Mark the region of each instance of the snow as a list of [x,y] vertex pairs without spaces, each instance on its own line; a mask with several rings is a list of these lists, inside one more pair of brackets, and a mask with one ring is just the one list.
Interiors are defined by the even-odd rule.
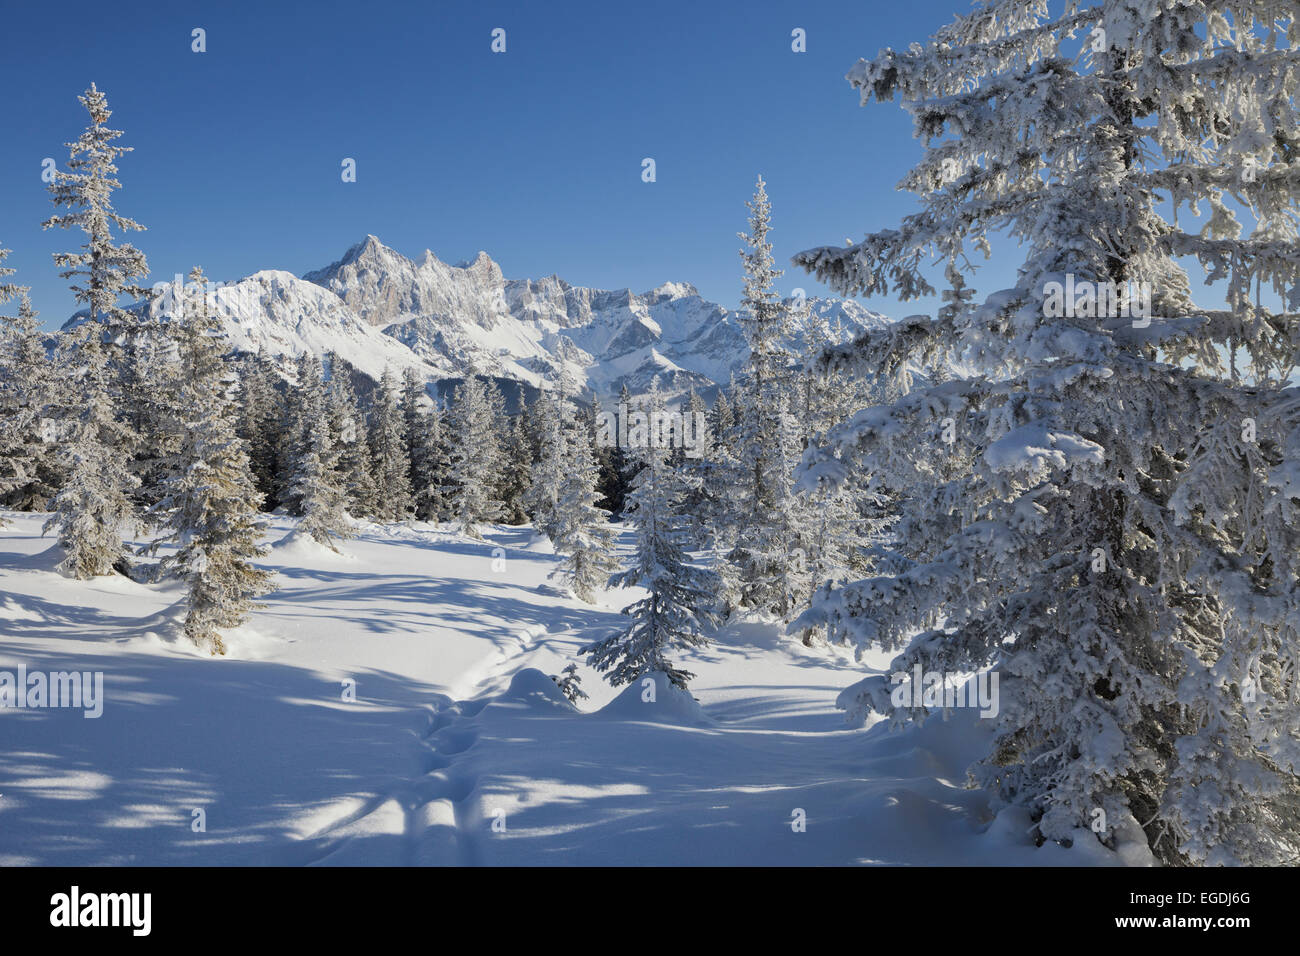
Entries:
[[[229,656],[211,659],[179,636],[182,591],[174,584],[144,584],[115,575],[78,583],[52,571],[57,556],[40,534],[41,515],[10,513],[0,537],[0,669],[104,671],[105,704],[98,720],[67,709],[0,711],[0,865],[757,864],[1063,864],[1120,862],[1117,853],[1028,845],[1025,821],[992,813],[982,792],[965,787],[965,767],[986,743],[988,728],[968,715],[892,733],[885,725],[850,728],[834,705],[838,693],[865,673],[847,650],[807,648],[760,621],[738,623],[682,662],[699,675],[686,694],[656,675],[652,703],[642,681],[615,690],[579,661],[587,701],[573,707],[551,682],[583,645],[626,624],[618,609],[640,591],[607,591],[594,608],[540,587],[559,561],[528,527],[490,526],[479,543],[435,525],[386,526],[362,521],[337,555],[294,533],[293,519],[273,516],[265,565],[279,571],[279,586],[245,627],[228,634]],[[866,659],[866,672],[883,673],[884,655]],[[806,833],[791,827],[797,810],[806,814]],[[206,829],[195,832],[196,810],[204,812]]]
[[[365,322],[334,293],[282,270],[264,270],[242,279],[215,287],[213,307],[224,320],[224,326],[232,347],[240,351],[288,361],[306,353],[322,357],[330,352],[340,355],[360,371],[377,380],[387,366],[399,374],[406,368],[414,368],[425,381],[438,376],[439,370],[383,331]],[[165,315],[171,297],[165,292],[176,284],[166,282],[162,291],[150,301],[149,314],[158,319]],[[85,313],[78,313],[68,325],[84,320]]]
[[1104,460],[1103,449],[1098,444],[1071,433],[1051,429],[1045,423],[1037,422],[1013,429],[990,445],[985,454],[985,462],[995,471],[1022,469],[1038,469],[1045,465],[1058,468],[1088,463],[1099,464]]
[[620,720],[674,723],[692,725],[710,722],[696,698],[690,692],[674,686],[664,674],[657,672],[629,685],[599,711],[600,715]]
[[[463,377],[471,364],[481,372],[540,388],[564,371],[577,383],[606,398],[617,395],[623,383],[640,394],[658,374],[670,399],[727,382],[745,363],[748,349],[735,312],[702,298],[689,282],[666,282],[646,293],[577,287],[553,275],[538,280],[505,278],[500,266],[485,252],[459,265],[448,265],[427,249],[418,260],[408,258],[369,234],[333,264],[300,277],[271,268],[232,282],[216,283],[214,308],[222,315],[231,346],[288,364],[304,353],[337,355],[376,382],[386,366],[398,374],[413,367],[424,382]],[[807,303],[841,342],[886,323],[884,317],[851,300],[812,298]],[[160,283],[146,310],[157,319],[169,308],[171,283]],[[82,310],[64,326],[73,327],[88,317]]]
[[[384,332],[443,376],[458,377],[473,362],[480,370],[538,387],[564,369],[577,381],[606,398],[617,394],[624,381],[637,393],[646,389],[653,377],[667,370],[681,374],[663,378],[663,384],[676,395],[726,382],[746,361],[746,344],[733,312],[702,298],[692,284],[668,281],[646,293],[577,287],[554,275],[538,279],[506,279],[500,266],[482,251],[473,261],[449,266],[427,250],[414,261],[369,235],[334,264],[303,277],[337,298],[339,307]],[[812,298],[808,303],[829,328],[841,327],[839,340],[884,324],[884,318],[853,301]]]

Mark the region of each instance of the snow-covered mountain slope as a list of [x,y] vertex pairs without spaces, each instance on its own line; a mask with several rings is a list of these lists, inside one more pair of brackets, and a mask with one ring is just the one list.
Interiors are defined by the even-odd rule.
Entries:
[[[645,388],[657,374],[666,389],[677,392],[727,381],[746,359],[746,344],[733,312],[702,298],[692,285],[670,282],[643,294],[577,287],[554,275],[539,279],[506,280],[500,267],[483,251],[472,261],[455,267],[443,263],[427,249],[417,262],[387,247],[370,235],[331,266],[304,276],[337,294],[357,315],[380,327],[434,365],[451,364],[463,371],[471,361],[484,371],[538,385],[564,368],[598,394],[612,394],[625,382],[634,392]],[[846,339],[886,319],[851,301],[812,299],[813,311]]]
[[[368,236],[332,265],[299,278],[282,271],[263,271],[218,289],[215,300],[237,348],[274,358],[331,351],[374,379],[389,365],[397,371],[413,366],[428,381],[460,378],[472,367],[485,374],[539,388],[565,370],[576,384],[606,398],[626,384],[634,394],[645,391],[656,376],[670,397],[723,384],[745,363],[747,347],[735,312],[701,297],[693,285],[671,282],[639,295],[629,290],[606,291],[575,286],[558,277],[510,280],[485,252],[462,265],[447,265],[427,250],[415,261]],[[809,305],[840,341],[887,321],[854,301],[812,298]],[[159,294],[146,307],[156,317],[166,312],[171,296]]]
[[399,374],[407,367],[414,367],[425,377],[443,371],[423,361],[361,319],[334,295],[314,284],[282,271],[262,271],[231,285],[222,287],[216,295],[218,306],[234,320],[228,325],[231,339],[236,348],[269,356],[294,355],[309,351],[322,355],[329,351],[343,356],[357,369],[377,379],[388,365]]
[[[226,329],[233,347],[242,352],[257,353],[268,359],[291,359],[305,352],[339,354],[365,375],[377,380],[388,366],[398,373],[411,366],[425,379],[438,378],[450,371],[427,363],[391,337],[361,319],[333,293],[282,270],[264,270],[233,283],[216,286],[209,305],[226,319]],[[170,311],[175,300],[172,283],[159,283],[154,296],[135,307],[153,320],[162,320]],[[87,313],[79,312],[64,326],[65,330],[85,320]]]

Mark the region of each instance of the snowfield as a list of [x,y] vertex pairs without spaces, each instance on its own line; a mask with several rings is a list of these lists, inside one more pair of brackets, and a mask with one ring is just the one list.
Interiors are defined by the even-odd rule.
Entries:
[[[0,537],[0,671],[103,671],[105,702],[97,720],[76,709],[0,709],[0,865],[552,865],[1065,864],[1144,863],[1143,853],[1109,853],[1090,840],[1038,849],[1028,841],[1029,820],[1010,810],[994,818],[982,793],[965,788],[965,766],[979,753],[987,730],[967,712],[900,733],[881,725],[851,730],[834,704],[840,690],[889,663],[885,654],[860,665],[837,649],[809,649],[762,622],[730,627],[709,647],[680,661],[697,674],[690,697],[658,681],[652,703],[642,685],[611,689],[577,657],[578,647],[619,627],[630,592],[608,592],[597,608],[566,598],[546,580],[558,560],[527,528],[492,527],[482,543],[428,525],[361,525],[337,555],[295,534],[292,519],[275,517],[269,538],[280,585],[246,627],[228,634],[229,657],[212,659],[178,637],[178,584],[143,584],[116,575],[79,583],[55,574],[53,542],[39,534],[44,515],[8,513]],[[576,660],[590,699],[573,708],[548,677]]]

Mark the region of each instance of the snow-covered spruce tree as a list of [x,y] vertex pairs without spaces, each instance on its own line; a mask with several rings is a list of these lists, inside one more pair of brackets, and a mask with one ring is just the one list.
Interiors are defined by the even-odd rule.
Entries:
[[[626,498],[631,481],[637,468],[636,457],[618,443],[614,441],[610,464],[613,469],[611,489],[607,494],[612,504],[611,511],[615,518],[621,518],[626,504]],[[631,409],[633,403],[627,383],[621,383],[619,397],[615,415],[621,418]]]
[[577,664],[571,664],[562,670],[563,676],[557,675],[550,675],[558,688],[570,702],[576,704],[579,700],[587,699],[589,695],[581,689],[581,678],[577,671]]
[[[709,406],[692,390],[683,413],[692,419],[691,429],[696,429],[696,454],[685,456],[682,467],[685,477],[689,480],[682,511],[689,517],[692,539],[701,550],[709,554],[714,565],[725,567],[724,558],[734,545],[738,526],[744,517],[737,512],[733,499],[736,488],[743,479],[734,451],[735,421],[724,390],[720,389],[713,407]],[[728,590],[719,574],[719,600],[724,606],[728,602]]]
[[492,488],[494,477],[484,467],[499,460],[499,442],[486,385],[471,365],[463,380],[456,388],[447,420],[450,450],[450,464],[448,472],[448,495],[451,515],[464,534],[475,539],[483,538],[477,527],[480,523],[498,520],[503,509]]
[[294,489],[301,455],[308,444],[313,427],[323,420],[324,371],[321,361],[311,352],[304,352],[293,360],[293,376],[285,396],[285,405],[287,421],[283,438],[284,450],[279,456],[280,484],[280,501],[291,515],[298,516],[302,514],[301,501]]
[[132,282],[149,274],[145,255],[128,243],[114,241],[114,231],[144,231],[144,226],[115,212],[111,194],[122,185],[116,178],[116,159],[134,148],[113,145],[123,132],[105,127],[111,115],[105,95],[93,85],[79,98],[92,122],[76,142],[65,144],[71,152],[67,171],[55,170],[49,189],[53,206],[70,210],[67,214],[55,214],[42,223],[42,228],[79,228],[87,237],[79,252],[54,254],[62,278],[75,280],[72,290],[77,301],[87,305],[90,323],[105,323],[114,342],[132,335],[139,321],[136,314],[117,305],[121,295],[143,296],[146,290]]
[[[812,483],[797,491],[791,509],[796,516],[791,541],[802,567],[804,590],[795,594],[796,607],[806,607],[819,589],[841,585],[848,579],[851,570],[868,570],[860,555],[867,527],[859,513],[859,502],[871,503],[870,491],[857,479],[837,485]],[[821,366],[817,359],[839,339],[805,304],[795,314],[794,329],[799,348],[799,361],[793,378],[794,396],[792,416],[798,431],[798,447],[802,450],[817,445],[830,428],[845,421],[860,401],[855,383]],[[801,637],[808,644],[820,628],[807,629]]]
[[502,452],[500,470],[499,494],[502,502],[502,523],[515,526],[528,523],[529,518],[526,507],[532,480],[532,448],[526,430],[525,415],[522,409],[519,413],[509,416],[508,429],[501,446]]
[[251,563],[267,553],[260,543],[266,523],[259,513],[262,497],[255,484],[245,446],[236,431],[235,373],[228,361],[222,323],[208,309],[206,281],[200,268],[193,269],[180,312],[167,322],[167,332],[176,345],[178,391],[171,405],[181,427],[180,447],[162,484],[163,496],[151,511],[167,532],[150,546],[177,543],[178,551],[163,558],[162,567],[178,572],[188,587],[185,634],[198,646],[216,655],[226,653],[220,629],[239,627],[257,606],[256,599],[274,589],[274,574]]
[[[974,773],[1004,801],[1029,809],[1044,840],[1091,839],[1090,826],[1103,822],[1099,839],[1112,847],[1138,830],[1161,862],[1258,864],[1295,860],[1300,851],[1299,613],[1300,591],[1300,397],[1288,383],[1300,338],[1297,227],[1300,31],[1293,2],[1111,0],[1077,5],[1001,0],[984,4],[905,53],[887,50],[848,73],[863,98],[907,103],[928,152],[903,185],[922,196],[923,210],[855,245],[808,250],[794,260],[845,294],[895,293],[905,300],[934,292],[919,270],[930,253],[961,264],[966,248],[989,249],[993,232],[1017,238],[1027,251],[1016,285],[934,319],[915,317],[825,356],[826,363],[896,382],[909,366],[961,356],[975,374],[913,390],[832,430],[823,448],[808,455],[806,480],[843,481],[848,466],[879,476],[910,503],[897,528],[896,573],[854,583],[819,601],[805,621],[830,623],[863,643],[904,650],[891,670],[968,671],[992,665],[1001,675],[996,744]],[[1193,304],[1182,263],[1190,259],[1225,293],[1226,309]],[[889,685],[876,678],[845,694],[848,705],[889,712]],[[1188,205],[1191,223],[1172,214]]]
[[[10,301],[25,291],[29,291],[28,287],[22,287],[10,282],[0,281],[0,302],[5,303]],[[0,280],[4,279],[15,274],[16,269],[4,266],[4,262],[12,251],[7,248],[0,247]]]
[[256,486],[263,496],[263,510],[272,510],[279,504],[277,476],[281,447],[286,444],[285,431],[286,411],[282,397],[276,386],[276,376],[269,364],[256,355],[243,355],[236,361],[239,384],[239,402],[237,432],[247,449]]
[[600,472],[593,448],[593,435],[580,423],[576,422],[568,429],[565,474],[554,510],[552,537],[556,552],[564,557],[556,574],[567,582],[575,597],[587,603],[594,603],[597,588],[607,583],[611,574],[618,566],[613,554],[615,535],[609,523],[609,514],[596,505]]
[[595,394],[582,423],[592,437],[599,475],[597,486],[597,506],[613,515],[621,510],[623,494],[621,476],[625,466],[621,449],[616,441],[598,441],[597,437],[600,433],[600,423],[604,420],[605,410]]
[[508,462],[506,455],[513,429],[513,417],[509,411],[506,397],[500,383],[494,379],[488,379],[486,386],[486,392],[492,420],[492,434],[497,437],[492,449],[494,457],[484,465],[490,478],[489,487],[493,496],[499,504],[497,521],[509,524],[522,524],[527,522],[527,513],[524,501],[520,494],[526,491],[530,481],[520,482],[518,462]]
[[166,387],[151,380],[156,348],[168,346],[141,310],[119,307],[118,301],[123,294],[140,300],[147,290],[133,281],[149,274],[145,255],[129,243],[115,241],[114,232],[143,231],[145,226],[114,211],[112,193],[122,185],[117,179],[117,158],[133,149],[113,144],[123,133],[105,126],[112,114],[105,95],[93,85],[78,99],[90,115],[90,124],[76,142],[65,144],[70,151],[67,172],[56,170],[48,189],[53,205],[70,211],[52,216],[42,223],[43,228],[79,228],[87,237],[79,251],[54,255],[62,278],[75,280],[72,289],[77,300],[87,306],[87,322],[103,324],[115,415],[129,427],[119,438],[118,452],[129,457],[131,471],[137,477],[131,497],[143,503],[156,497],[160,460],[169,453],[165,437],[156,431],[167,414],[159,399]]
[[558,506],[566,478],[567,458],[569,450],[569,434],[572,430],[572,404],[564,390],[567,383],[562,378],[556,387],[544,390],[535,402],[533,423],[538,444],[538,457],[532,471],[526,507],[531,515],[534,529],[554,542],[557,536]]
[[[403,422],[403,432],[406,443],[408,463],[416,457],[416,437],[420,431],[420,419],[424,412],[425,405],[429,404],[425,385],[414,368],[408,367],[403,370],[401,378],[400,397],[398,402]],[[416,484],[414,464],[407,473],[413,488]]]
[[[708,408],[696,391],[692,388],[682,408],[683,421],[692,439],[693,448],[684,450],[679,467],[695,479],[683,500],[683,511],[692,525],[692,538],[713,551],[717,544],[711,519],[723,503],[712,497],[715,487],[708,479],[711,457]],[[695,434],[698,424],[700,434]]]
[[352,383],[350,370],[344,368],[336,356],[331,362],[331,374],[326,398],[331,437],[338,452],[336,466],[349,514],[360,519],[372,516],[376,510],[376,487],[372,471],[372,458],[365,421]]
[[376,516],[383,520],[404,522],[411,512],[410,468],[397,380],[390,368],[386,368],[372,396],[369,436],[373,463],[372,472],[376,487]]
[[74,298],[88,307],[88,320],[64,336],[58,368],[63,372],[60,461],[68,477],[51,504],[54,512],[45,529],[55,529],[66,554],[60,570],[81,579],[110,572],[126,555],[121,533],[136,515],[129,494],[140,483],[129,467],[137,439],[115,397],[126,361],[124,345],[132,340],[139,320],[117,303],[122,294],[140,296],[145,292],[132,281],[149,273],[144,255],[128,243],[115,243],[113,230],[143,230],[139,224],[116,213],[111,202],[112,191],[118,188],[116,159],[131,148],[112,144],[122,133],[104,126],[111,115],[105,96],[92,85],[80,99],[92,123],[77,141],[70,144],[69,171],[56,171],[49,189],[53,204],[71,211],[48,218],[42,228],[80,228],[87,237],[79,252],[54,254],[62,278],[71,279]]
[[[713,571],[693,565],[686,551],[687,536],[680,504],[684,490],[682,475],[668,464],[667,442],[652,437],[634,450],[641,467],[631,486],[626,512],[635,530],[636,544],[630,567],[610,577],[612,587],[642,587],[649,593],[623,610],[632,619],[629,628],[582,649],[592,667],[606,673],[607,680],[614,686],[630,683],[648,674],[660,672],[677,687],[685,688],[693,674],[677,666],[670,657],[679,652],[708,644],[705,628],[715,623],[713,605],[716,588]],[[664,408],[656,380],[649,394],[648,412],[662,412]]]
[[521,490],[522,500],[527,520],[532,520],[530,505],[535,472],[542,451],[542,424],[539,419],[540,398],[545,396],[543,391],[539,397],[531,402],[523,401],[517,415],[519,432],[524,448],[527,477],[525,485]]
[[321,361],[314,354],[307,352],[299,357],[297,364],[297,379],[292,398],[295,404],[292,478],[287,492],[292,512],[300,517],[298,530],[335,551],[335,539],[352,537],[354,533],[347,511],[346,494],[338,466],[339,455],[333,438]]
[[132,309],[135,326],[123,338],[122,361],[118,374],[117,390],[119,406],[134,437],[132,471],[140,480],[133,497],[145,512],[162,497],[162,482],[172,470],[171,465],[180,450],[182,437],[176,426],[174,399],[183,384],[177,379],[181,364],[175,360],[175,343],[171,341],[169,328],[145,310]]
[[52,516],[45,522],[44,531],[55,530],[66,557],[58,566],[62,573],[81,579],[107,574],[125,562],[127,549],[122,532],[138,528],[138,517],[129,493],[139,482],[129,469],[129,459],[122,449],[131,447],[132,433],[117,417],[111,390],[112,380],[101,326],[87,322],[62,335],[54,362],[58,371],[53,409],[58,425],[59,459],[66,477],[51,503]]
[[761,176],[751,201],[750,232],[739,234],[746,246],[741,251],[745,274],[744,292],[738,317],[749,344],[749,354],[743,377],[744,414],[737,417],[739,485],[729,497],[739,519],[735,523],[735,543],[727,556],[728,578],[734,581],[733,604],[787,617],[803,589],[806,568],[791,548],[795,522],[792,476],[797,450],[790,444],[794,435],[789,409],[791,356],[786,346],[791,331],[789,310],[774,289],[774,281],[783,273],[775,268],[769,238],[771,208]]
[[[46,486],[51,477],[51,446],[45,439],[42,420],[50,394],[51,371],[35,313],[30,304],[27,288],[0,281],[0,304],[17,297],[18,307],[16,316],[0,315],[0,501],[17,508],[40,507],[50,491]],[[0,279],[13,274],[14,270],[0,266]],[[10,250],[0,249],[0,264]]]
[[402,406],[405,439],[410,465],[410,483],[415,518],[424,521],[440,521],[447,511],[445,488],[447,481],[448,455],[444,433],[444,412],[437,404],[426,402],[426,387],[413,368],[404,371]]
[[695,468],[705,487],[701,494],[704,511],[696,519],[703,523],[704,536],[701,540],[711,544],[712,549],[719,559],[729,551],[734,544],[736,531],[740,517],[731,499],[741,480],[737,450],[735,417],[725,389],[720,388],[714,404],[709,411],[707,420],[709,440],[702,460]]

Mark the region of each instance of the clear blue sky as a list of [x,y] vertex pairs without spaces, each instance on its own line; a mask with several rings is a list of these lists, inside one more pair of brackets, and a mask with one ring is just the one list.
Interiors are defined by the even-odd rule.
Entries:
[[[624,4],[611,2],[421,3],[73,3],[11,5],[0,18],[0,238],[48,326],[58,326],[75,308],[50,254],[80,244],[81,234],[38,227],[52,209],[39,174],[45,156],[63,165],[87,115],[75,98],[93,81],[109,95],[113,127],[125,130],[117,209],[149,227],[133,239],[148,256],[154,282],[201,264],[213,279],[232,280],[267,267],[301,273],[330,263],[368,232],[412,257],[427,248],[452,263],[486,250],[511,278],[557,274],[578,285],[646,290],[668,280],[692,282],[709,298],[734,306],[740,295],[738,240],[756,173],[766,177],[774,208],[773,242],[780,263],[802,249],[893,225],[916,204],[893,187],[920,154],[907,114],[895,105],[861,107],[843,75],[858,58],[920,39],[968,7],[964,0]],[[874,299],[865,304],[894,316],[925,310],[933,305]],[[788,267],[781,287],[823,291],[811,278]],[[357,159],[358,182],[341,182],[342,158]],[[191,29],[206,29],[207,53],[191,53]],[[507,30],[507,53],[491,53],[491,30]],[[642,157],[656,159],[657,183],[641,182]],[[793,28],[807,30],[807,53],[791,52]]]

